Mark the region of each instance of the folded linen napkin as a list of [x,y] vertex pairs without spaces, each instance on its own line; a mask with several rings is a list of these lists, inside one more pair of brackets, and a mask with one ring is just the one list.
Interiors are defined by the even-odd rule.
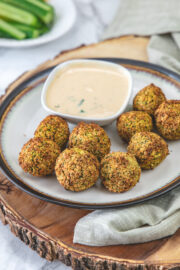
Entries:
[[[160,197],[149,201],[145,203],[121,209],[107,210],[97,210],[82,218],[76,224],[74,232],[74,243],[97,246],[139,243],[146,242],[162,238],[166,236],[174,234],[180,226],[180,187]],[[116,17],[112,23],[103,34],[102,39],[117,37],[124,35],[134,34],[139,35],[152,35],[149,42],[148,51],[149,61],[163,66],[180,73],[180,18],[179,14],[180,6],[180,0],[174,0],[168,1],[160,0],[128,0],[124,1],[120,1],[120,5]]]
[[180,225],[180,187],[167,194],[155,199],[149,201],[145,203],[121,209],[111,210],[97,210],[82,218],[77,222],[74,233],[74,243],[77,243],[94,246],[140,243],[146,242],[165,237],[165,236],[174,234]]
[[180,5],[180,0],[163,1],[165,0],[135,0],[137,1],[131,0],[127,0],[125,1],[120,1],[120,5],[117,13],[113,21],[105,31],[102,36],[103,40],[104,39],[126,35],[130,35],[132,34],[144,36],[148,36],[156,34],[172,33],[180,31],[180,19],[179,15]]
[[180,73],[180,17],[179,13],[180,7],[180,0],[163,1],[165,0],[135,0],[127,0],[125,1],[120,1],[119,9],[113,21],[105,31],[102,36],[102,39],[106,39],[131,34],[145,36],[152,36],[149,43],[148,50],[149,61],[154,63],[159,64],[172,70]]
[[158,64],[174,71],[175,72],[180,73],[180,32],[179,34],[175,34],[157,35],[152,36],[148,45],[148,53],[149,61],[153,63]]

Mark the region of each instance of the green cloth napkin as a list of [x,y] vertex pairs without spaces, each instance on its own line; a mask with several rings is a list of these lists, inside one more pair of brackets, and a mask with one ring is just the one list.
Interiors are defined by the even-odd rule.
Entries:
[[99,246],[123,244],[130,244],[147,242],[174,234],[180,225],[180,188],[178,188],[160,197],[149,201],[145,203],[117,210],[97,210],[82,218],[76,223],[74,234],[74,243],[78,243],[93,246]]
[[[176,33],[178,34],[174,34],[156,35],[152,36],[148,45],[148,53],[149,61],[156,64],[160,65],[171,70],[180,74],[180,34]],[[179,25],[180,23],[180,14],[179,16]]]
[[[141,243],[159,239],[174,234],[180,226],[180,187],[158,198],[149,201],[145,203],[121,209],[113,210],[97,210],[82,218],[76,223],[73,242],[77,243],[94,246]],[[174,0],[168,1],[162,0],[121,0],[117,14],[114,20],[103,34],[102,39],[106,39],[119,36],[132,34],[144,36],[151,35],[148,50],[149,61],[161,65],[174,71],[180,73],[180,0]],[[179,161],[180,164],[180,156]]]
[[149,61],[154,63],[159,64],[176,72],[180,72],[180,1],[178,0],[164,1],[166,0],[127,0],[123,1],[121,0],[119,8],[117,13],[113,21],[105,31],[102,36],[102,39],[106,39],[120,36],[133,34],[143,36],[152,36],[149,43],[148,50]]

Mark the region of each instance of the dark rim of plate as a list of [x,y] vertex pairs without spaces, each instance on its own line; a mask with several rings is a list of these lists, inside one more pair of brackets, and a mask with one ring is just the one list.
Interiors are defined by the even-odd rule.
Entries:
[[[158,190],[150,194],[146,194],[145,196],[141,196],[129,201],[112,203],[104,204],[86,204],[73,202],[54,198],[48,195],[39,192],[31,188],[19,180],[11,171],[7,166],[0,153],[0,167],[2,171],[7,177],[10,181],[22,190],[31,195],[48,202],[57,204],[63,206],[75,208],[82,208],[91,210],[102,209],[108,209],[112,208],[123,207],[133,205],[144,202],[157,197],[164,194],[180,185],[180,176],[172,180],[168,186],[165,186]],[[180,83],[180,75],[163,67],[153,64],[141,61],[133,60],[129,59],[115,58],[88,58],[90,59],[106,61],[124,65],[128,65],[136,67],[146,68],[150,70],[156,71],[173,79]],[[50,72],[56,66],[53,66],[42,71],[36,74],[29,79],[24,82],[14,89],[5,99],[1,105],[0,110],[0,122],[6,109],[9,105],[12,100],[22,91],[35,79],[43,76]]]

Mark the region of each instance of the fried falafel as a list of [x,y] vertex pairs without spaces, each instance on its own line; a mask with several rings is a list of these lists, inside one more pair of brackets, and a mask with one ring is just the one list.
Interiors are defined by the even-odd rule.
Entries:
[[134,110],[143,111],[144,111],[150,114],[150,115],[154,115],[155,110],[157,109],[160,104],[166,100],[166,98],[164,94],[161,89],[153,84],[151,84],[141,89],[134,98],[133,102],[133,106]]
[[160,134],[165,138],[169,140],[176,140],[180,139],[180,100],[167,100],[161,104],[155,112],[155,118],[156,126]]
[[128,142],[131,138],[136,132],[147,131],[151,131],[153,127],[153,124],[151,116],[148,113],[140,111],[129,111],[131,112],[126,112],[120,115],[118,119],[117,120],[116,126],[120,137],[124,140]]
[[111,144],[110,140],[107,134],[103,128],[98,125],[94,123],[92,123],[88,124],[83,122],[80,122],[73,130],[69,138],[69,146],[70,148],[75,147],[86,150],[87,151],[93,154],[100,160],[108,153],[110,152],[110,148]]
[[69,136],[69,128],[67,122],[62,118],[56,115],[50,115],[45,118],[45,119],[41,121],[34,134],[35,137],[40,137],[52,140],[58,144],[61,150],[66,146]]
[[109,154],[108,154],[102,159],[101,164],[100,176],[102,180],[103,185],[110,191],[113,192],[118,192],[118,193],[127,191],[136,185],[140,178],[141,173],[141,169],[135,157],[132,155],[128,153],[120,152],[113,152]]
[[167,143],[158,135],[152,132],[140,132],[135,134],[134,134],[130,141],[127,150],[128,148],[128,153],[129,153],[133,154],[136,158],[139,164],[142,169],[152,169],[159,165],[166,157],[169,154],[168,147]]
[[36,137],[31,139],[23,146],[19,155],[19,164],[24,171],[34,176],[44,176],[49,175],[53,173],[56,161],[57,158],[60,153],[60,150],[58,145],[54,142],[50,140]]
[[82,191],[89,188],[95,184],[99,176],[99,162],[96,157],[92,154],[84,150],[76,148],[72,148],[70,149],[65,149],[59,156],[56,162],[55,170],[57,178],[59,182],[65,189],[78,192],[78,191]]

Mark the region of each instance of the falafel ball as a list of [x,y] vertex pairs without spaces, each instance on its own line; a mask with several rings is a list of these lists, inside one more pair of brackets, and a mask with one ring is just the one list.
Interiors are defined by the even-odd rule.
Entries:
[[87,189],[94,185],[96,182],[99,176],[99,162],[96,157],[92,154],[84,150],[76,148],[73,148],[69,149],[65,149],[59,156],[56,162],[55,170],[57,178],[59,182],[65,189],[78,192],[78,191],[82,191]]
[[151,131],[153,127],[153,124],[151,116],[148,113],[140,111],[129,111],[131,112],[126,112],[120,115],[118,119],[117,120],[116,126],[120,137],[124,140],[128,142],[131,138],[136,132],[147,131]]
[[141,173],[141,169],[135,157],[132,155],[128,153],[118,152],[112,152],[104,157],[101,162],[101,169],[100,173],[102,181],[102,182],[107,189],[112,192],[118,192],[118,193],[127,191],[136,185],[140,178]]
[[54,115],[50,115],[45,118],[45,119],[41,121],[34,134],[35,137],[40,137],[52,140],[58,144],[61,150],[66,146],[69,136],[69,128],[67,122],[62,118],[58,116]]
[[157,128],[160,134],[165,138],[169,140],[176,140],[180,139],[180,100],[167,100],[161,104],[155,112],[155,120]]
[[151,84],[141,89],[134,98],[133,102],[133,106],[134,110],[143,111],[144,111],[150,114],[150,115],[154,115],[155,110],[157,109],[160,104],[166,100],[166,98],[164,94],[161,89],[153,84]]
[[128,149],[128,153],[129,153],[133,154],[136,158],[139,164],[142,169],[152,169],[159,165],[166,157],[169,154],[168,147],[167,143],[158,135],[152,132],[141,132],[134,134],[129,143]]
[[24,171],[34,176],[44,176],[49,175],[53,173],[56,161],[57,158],[60,153],[60,150],[58,145],[54,142],[53,141],[36,137],[38,138],[33,138],[31,139],[23,146],[19,155],[19,164]]
[[87,151],[93,154],[100,160],[107,154],[110,152],[110,148],[111,144],[110,140],[107,134],[103,128],[98,125],[94,123],[86,124],[88,123],[80,122],[73,130],[69,138],[69,146],[70,148],[75,147],[86,150]]

